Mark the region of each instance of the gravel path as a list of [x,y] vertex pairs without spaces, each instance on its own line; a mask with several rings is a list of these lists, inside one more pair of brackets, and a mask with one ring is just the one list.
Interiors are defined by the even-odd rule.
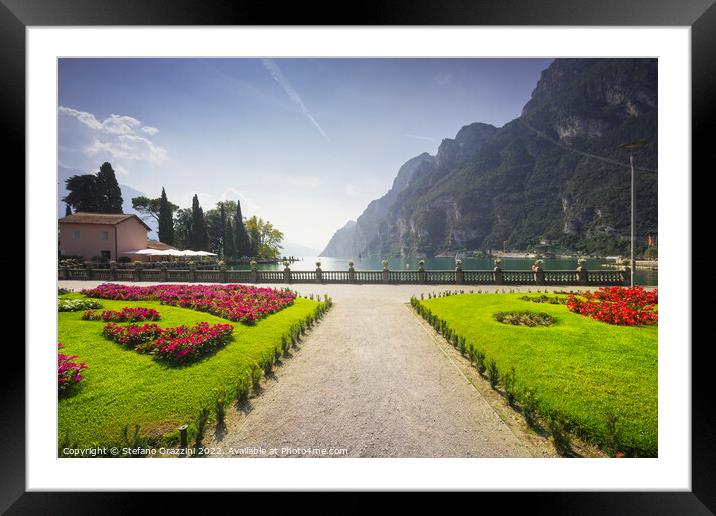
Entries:
[[[464,375],[459,366],[432,337],[428,329],[418,321],[406,302],[413,293],[456,289],[452,286],[439,287],[409,286],[296,285],[300,293],[327,293],[334,298],[335,306],[293,355],[275,370],[274,378],[267,380],[262,395],[252,399],[248,408],[227,412],[226,427],[205,438],[205,446],[221,448],[223,456],[305,456],[394,457],[523,457],[544,456],[543,447],[535,444],[533,438],[504,422],[482,395]],[[60,282],[62,286],[76,289],[89,287],[89,282]]]

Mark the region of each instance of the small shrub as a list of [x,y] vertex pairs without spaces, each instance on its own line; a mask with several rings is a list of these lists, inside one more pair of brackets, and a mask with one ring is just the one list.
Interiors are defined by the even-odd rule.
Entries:
[[273,353],[269,352],[263,356],[260,360],[260,366],[263,371],[264,376],[268,376],[272,373],[273,369]]
[[461,336],[462,337],[458,337],[458,341],[457,348],[461,355],[465,356],[467,350],[466,345],[466,341],[465,337]]
[[262,368],[257,364],[252,364],[250,371],[250,375],[252,388],[255,393],[260,392],[260,382],[262,374]]
[[217,398],[215,402],[215,412],[218,425],[224,425],[226,412],[227,398],[226,393],[220,393]]
[[563,418],[555,414],[552,414],[547,417],[547,427],[550,433],[550,438],[556,450],[560,455],[564,455],[568,453],[570,449],[570,444],[567,425]]
[[534,389],[525,389],[522,399],[523,410],[523,414],[528,425],[534,429],[537,425],[538,404]]
[[252,388],[252,380],[250,372],[249,374],[240,377],[237,383],[236,390],[236,398],[239,403],[244,403],[248,400],[251,388]]
[[201,444],[205,435],[206,426],[208,422],[210,411],[206,408],[202,408],[197,419],[196,424],[197,429],[196,436],[196,444],[199,445]]
[[291,347],[291,338],[286,335],[282,335],[281,340],[281,348],[284,355],[288,355]]
[[486,371],[486,357],[485,353],[480,351],[476,351],[476,357],[475,361],[477,369],[480,375],[484,376]]
[[505,391],[505,395],[509,404],[514,407],[516,398],[516,392],[515,388],[516,384],[516,378],[515,371],[514,367],[511,367],[510,371],[504,374],[502,379],[502,383]]
[[605,438],[605,447],[612,457],[616,457],[620,453],[621,441],[621,436],[617,424],[617,417],[612,411],[608,409],[605,415],[606,429]]
[[488,377],[490,384],[493,389],[497,386],[499,379],[499,372],[494,359],[490,359],[487,364],[487,371]]

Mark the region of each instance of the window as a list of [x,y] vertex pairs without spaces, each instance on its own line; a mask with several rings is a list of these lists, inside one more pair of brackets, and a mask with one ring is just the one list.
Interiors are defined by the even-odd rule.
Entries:
[[74,232],[73,230],[73,239],[75,240],[79,240],[80,238],[80,232],[79,230],[75,230]]
[[108,236],[108,231],[102,231],[100,237],[101,240],[108,240],[109,234]]

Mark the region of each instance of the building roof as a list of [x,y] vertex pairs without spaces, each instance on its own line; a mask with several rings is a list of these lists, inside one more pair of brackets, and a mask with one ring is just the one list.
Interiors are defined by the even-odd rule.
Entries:
[[116,225],[126,220],[133,218],[145,226],[146,230],[151,230],[151,228],[135,214],[96,213],[88,212],[77,212],[59,219],[58,221],[61,225],[62,223],[85,224],[101,224]]
[[146,248],[151,249],[160,250],[175,249],[175,247],[165,243],[153,240],[149,240],[146,245]]

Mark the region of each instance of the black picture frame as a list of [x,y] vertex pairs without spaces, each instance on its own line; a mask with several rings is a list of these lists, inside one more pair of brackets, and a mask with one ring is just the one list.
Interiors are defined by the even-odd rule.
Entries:
[[[190,0],[0,0],[0,54],[2,65],[0,96],[6,132],[3,145],[6,159],[12,155],[16,168],[25,167],[25,28],[29,26],[162,25],[463,25],[597,26],[690,26],[692,47],[692,170],[707,169],[707,159],[713,146],[707,139],[713,132],[716,97],[716,7],[713,0],[452,0],[431,1],[423,0],[364,1],[352,3],[294,2],[278,7],[272,2],[205,0],[201,2]],[[529,505],[531,512],[561,514],[710,514],[716,511],[716,454],[712,434],[716,421],[712,408],[707,340],[692,346],[692,488],[691,492],[525,493],[480,494],[480,502],[506,497]],[[144,497],[126,493],[25,493],[25,357],[18,354],[15,369],[3,371],[2,408],[3,426],[2,480],[0,484],[0,509],[10,514],[129,513],[146,507]],[[174,493],[164,509],[177,502],[186,508],[187,498]],[[693,180],[693,174],[683,171],[684,180]],[[194,494],[192,499],[201,503],[204,497]],[[691,342],[673,343],[689,347]]]

